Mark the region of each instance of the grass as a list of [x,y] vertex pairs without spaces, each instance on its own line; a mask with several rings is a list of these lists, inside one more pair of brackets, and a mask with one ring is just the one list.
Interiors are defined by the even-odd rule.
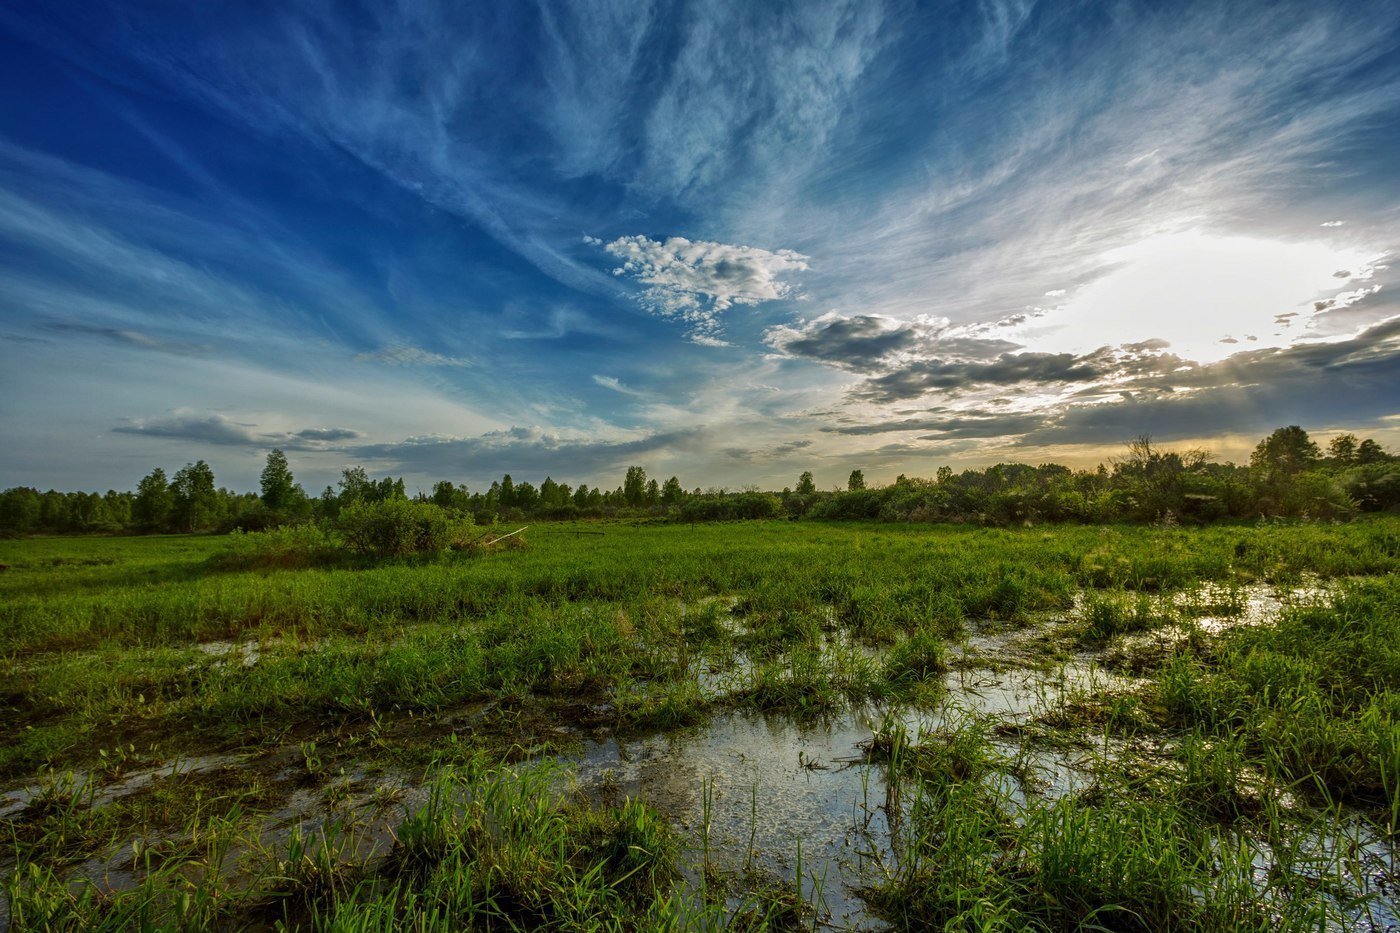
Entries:
[[[283,561],[217,536],[0,540],[0,776],[7,787],[39,780],[46,790],[0,824],[11,853],[0,865],[17,928],[96,929],[257,925],[333,930],[534,926],[598,929],[800,925],[817,916],[790,885],[694,887],[685,835],[637,798],[591,803],[558,790],[567,780],[547,762],[587,738],[691,730],[736,711],[821,722],[866,704],[944,709],[939,729],[913,736],[890,721],[871,735],[865,759],[895,795],[897,860],[866,893],[869,907],[898,925],[946,924],[953,928],[1290,929],[1359,917],[1340,856],[1318,869],[1319,839],[1339,840],[1352,819],[1394,834],[1400,826],[1400,522],[1385,518],[1348,524],[1019,529],[772,522],[698,526],[601,524],[585,539],[534,526],[525,547],[382,561],[326,557],[316,537],[290,535]],[[1126,660],[1139,681],[1063,692],[1029,723],[947,713],[953,671],[1021,667],[1048,672],[1083,655]],[[1319,605],[1290,605],[1270,624],[1204,629],[1197,619],[1238,617],[1250,586],[1291,587],[1333,580]],[[156,764],[212,751],[239,755],[238,765],[152,779],[143,790],[106,803],[98,795]],[[1049,794],[1033,775],[1036,755],[1088,749],[1088,787]],[[373,791],[399,818],[370,846],[362,790],[388,772],[427,775],[407,797],[392,784]],[[127,879],[115,889],[70,883],[72,873],[121,851]],[[265,827],[298,794],[319,800],[305,825],[271,841]],[[985,625],[1018,647],[962,649],[962,638]]]

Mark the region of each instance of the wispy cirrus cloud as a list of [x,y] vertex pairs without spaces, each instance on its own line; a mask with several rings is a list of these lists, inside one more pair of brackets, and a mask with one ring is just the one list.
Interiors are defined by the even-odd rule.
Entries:
[[754,247],[692,240],[674,235],[661,242],[643,235],[621,237],[606,243],[594,237],[587,237],[584,242],[600,247],[622,263],[612,273],[631,278],[646,286],[639,299],[651,313],[684,322],[688,328],[687,337],[694,342],[710,345],[723,345],[720,315],[734,305],[752,305],[795,297],[794,286],[782,278],[788,274],[808,270],[808,257],[787,249],[772,251]]
[[210,344],[168,339],[152,335],[135,329],[74,322],[51,322],[43,326],[47,330],[55,333],[88,336],[119,345],[141,349],[180,354],[201,354],[209,352],[212,348]]
[[428,350],[409,344],[400,344],[384,345],[376,350],[357,354],[354,359],[358,362],[371,362],[404,367],[420,366],[429,367],[470,367],[472,363],[468,358],[451,356]]
[[591,380],[596,384],[617,393],[637,398],[646,397],[644,393],[624,385],[617,377],[594,374]]

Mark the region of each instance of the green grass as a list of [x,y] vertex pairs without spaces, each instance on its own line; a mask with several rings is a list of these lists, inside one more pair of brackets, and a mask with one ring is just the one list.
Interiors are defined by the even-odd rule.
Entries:
[[[1135,658],[1140,685],[1066,698],[1028,726],[955,717],[936,735],[873,734],[868,757],[902,794],[904,860],[869,895],[872,906],[897,924],[946,923],[955,928],[1299,928],[1337,914],[1338,867],[1310,894],[1299,870],[1281,869],[1260,883],[1251,861],[1306,862],[1301,840],[1339,831],[1320,817],[1344,811],[1395,832],[1400,819],[1400,522],[1384,518],[1347,524],[1002,529],[777,522],[693,526],[613,523],[589,526],[606,534],[574,537],[567,526],[532,526],[526,547],[384,561],[312,557],[281,567],[216,536],[0,540],[0,780],[12,787],[49,768],[48,793],[0,826],[10,845],[9,896],[29,925],[67,930],[254,922],[339,930],[392,929],[412,915],[423,929],[544,924],[571,929],[803,923],[809,913],[781,886],[743,905],[699,898],[676,878],[688,859],[666,821],[637,801],[600,805],[543,792],[544,771],[495,763],[539,760],[576,742],[575,731],[617,737],[697,727],[735,710],[818,721],[862,704],[940,706],[950,668],[1053,667],[1080,651]],[[432,809],[407,813],[388,860],[365,861],[347,829],[308,829],[274,845],[247,835],[298,786],[328,796],[364,769],[420,770],[431,761]],[[1276,623],[1208,633],[1194,619],[1240,613],[1245,585],[1296,586],[1315,578],[1334,581],[1325,605],[1288,608]],[[212,750],[248,756],[239,769],[158,779],[147,792],[98,807],[91,794],[153,764]],[[1097,748],[1093,787],[1067,797],[1036,792],[1027,761],[1045,748]],[[118,895],[69,886],[64,873],[93,855],[135,840],[166,840],[139,850],[136,886]],[[959,641],[980,625],[1028,635],[1015,651],[962,657]],[[215,861],[241,850],[256,862],[225,887]],[[92,770],[94,780],[66,782],[67,770]]]

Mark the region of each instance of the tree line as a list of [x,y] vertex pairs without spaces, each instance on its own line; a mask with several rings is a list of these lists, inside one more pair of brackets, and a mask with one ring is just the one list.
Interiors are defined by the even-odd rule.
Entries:
[[[1007,525],[1027,522],[1204,521],[1265,516],[1342,517],[1356,513],[1400,509],[1400,460],[1374,441],[1347,434],[1334,438],[1324,452],[1300,426],[1280,428],[1259,442],[1246,465],[1216,462],[1203,450],[1167,451],[1144,435],[1129,443],[1125,454],[1091,470],[1073,470],[1064,465],[1006,463],[958,472],[942,466],[932,478],[900,477],[888,486],[870,487],[859,469],[851,471],[844,489],[819,491],[809,470],[781,491],[684,488],[675,475],[661,483],[639,466],[628,466],[621,485],[613,489],[560,483],[548,476],[537,486],[506,475],[482,491],[445,480],[411,498],[481,524],[529,518],[559,520],[651,515],[689,522],[783,517],[832,520],[941,521]],[[0,493],[0,533],[133,533],[256,530],[317,520],[335,521],[350,506],[411,499],[401,478],[372,479],[362,466],[345,469],[338,483],[313,498],[297,483],[282,450],[269,452],[257,494],[218,487],[212,468],[201,459],[169,475],[159,466],[140,480],[135,491],[96,493],[12,488]]]

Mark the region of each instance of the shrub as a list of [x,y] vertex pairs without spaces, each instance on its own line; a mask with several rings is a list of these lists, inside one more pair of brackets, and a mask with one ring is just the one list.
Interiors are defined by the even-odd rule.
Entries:
[[340,544],[332,533],[320,525],[308,523],[299,525],[287,525],[264,531],[246,532],[238,529],[228,534],[224,551],[211,558],[214,565],[229,568],[280,567],[290,568],[312,566],[333,560],[340,552]]
[[339,525],[347,547],[354,552],[381,557],[440,552],[461,541],[472,522],[470,516],[456,516],[430,502],[389,499],[378,502],[359,502],[342,509],[339,518]]

